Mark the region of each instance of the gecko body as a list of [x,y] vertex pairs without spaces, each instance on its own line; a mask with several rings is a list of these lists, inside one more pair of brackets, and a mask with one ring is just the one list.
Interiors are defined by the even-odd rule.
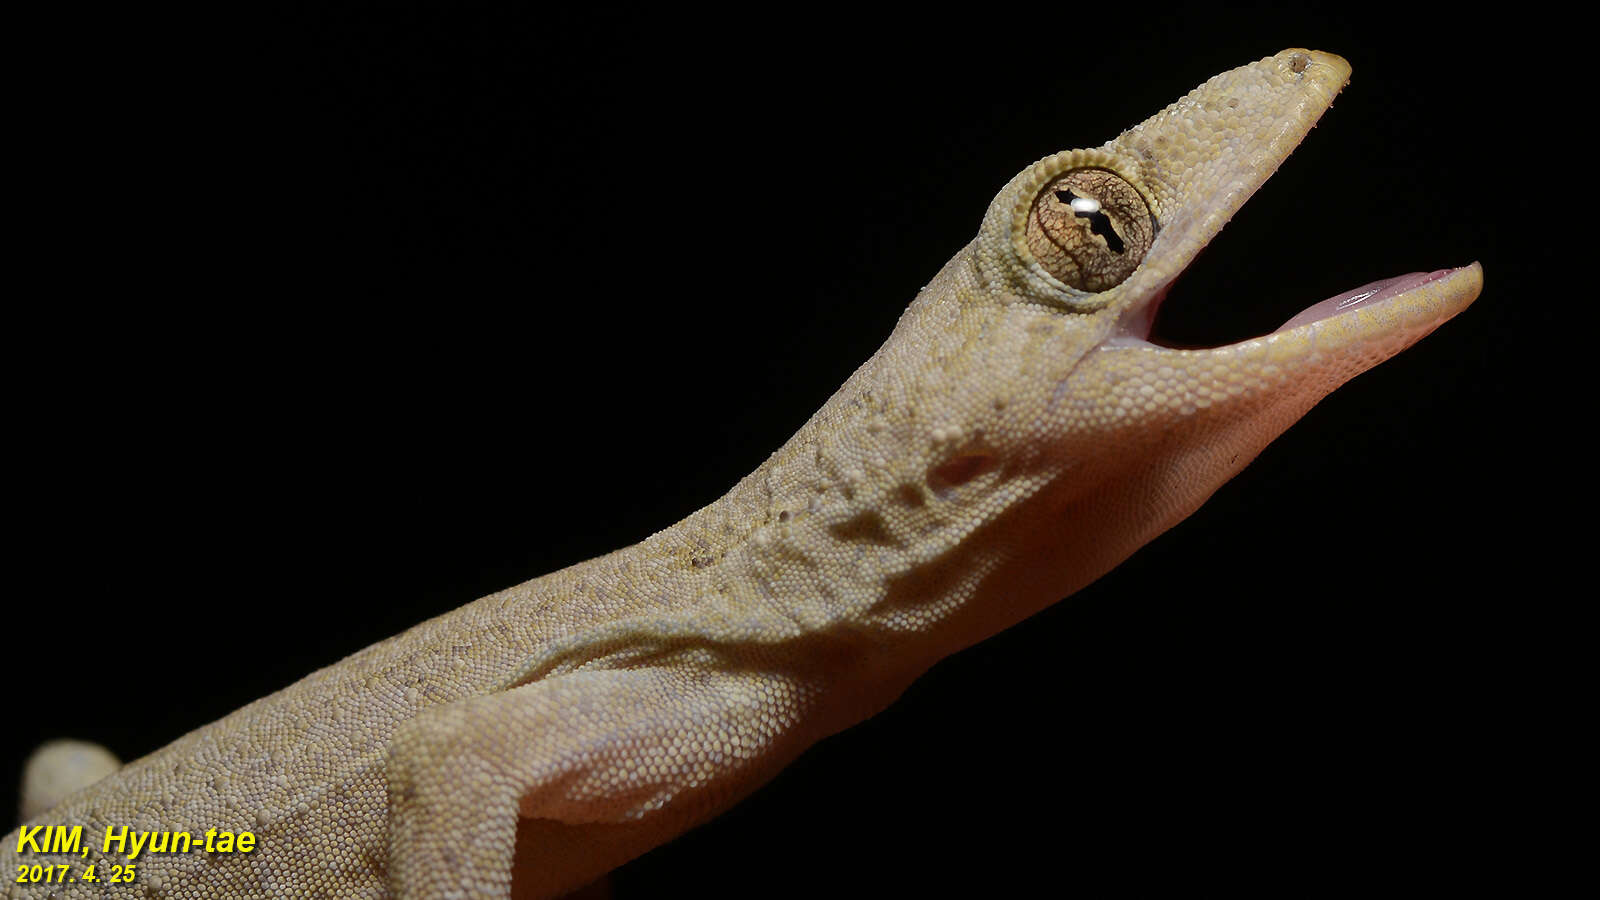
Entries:
[[24,826],[84,826],[86,854],[33,851],[14,831],[0,847],[7,873],[27,864],[127,865],[126,854],[101,850],[106,827],[153,834],[251,833],[250,853],[146,853],[130,884],[9,884],[12,897],[548,897],[577,888],[735,804],[817,741],[879,711],[933,664],[1080,589],[1191,512],[1302,414],[1339,385],[1415,342],[1471,303],[1482,285],[1478,266],[1401,276],[1330,297],[1265,336],[1200,351],[1151,344],[1150,323],[1173,281],[1308,132],[1348,79],[1349,65],[1333,54],[1289,50],[1217,76],[1105,145],[1053,154],[1017,174],[991,202],[977,235],[916,296],[886,342],[792,438],[721,499],[641,543],[482,598],[351,656],[128,765]]

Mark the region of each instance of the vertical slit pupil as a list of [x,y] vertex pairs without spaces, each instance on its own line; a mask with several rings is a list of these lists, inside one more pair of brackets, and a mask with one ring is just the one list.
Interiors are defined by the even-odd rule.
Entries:
[[[1108,216],[1096,204],[1096,209],[1092,211],[1074,211],[1074,216],[1089,219],[1091,233],[1101,236],[1105,241],[1109,250],[1120,255],[1125,251],[1125,244],[1115,230]],[[1072,201],[1080,198],[1071,191],[1063,189],[1055,192],[1056,198],[1061,202],[1070,206]]]

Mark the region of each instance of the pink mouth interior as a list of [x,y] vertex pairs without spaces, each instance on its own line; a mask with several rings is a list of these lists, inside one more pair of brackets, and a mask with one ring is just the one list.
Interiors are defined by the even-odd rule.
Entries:
[[[1342,292],[1305,309],[1270,333],[1274,334],[1327,319],[1364,306],[1373,306],[1422,285],[1455,273],[1460,269],[1442,269],[1424,273],[1411,273],[1377,281]],[[1101,345],[1106,349],[1130,347],[1169,346],[1161,344],[1153,344],[1150,338],[1157,310],[1166,297],[1165,287],[1153,300],[1120,320],[1116,328]]]
[[1345,291],[1307,308],[1280,326],[1275,333],[1322,320],[1358,307],[1372,305],[1431,281],[1439,279],[1451,273],[1453,269],[1444,269],[1426,273],[1411,273],[1370,283],[1361,287]]

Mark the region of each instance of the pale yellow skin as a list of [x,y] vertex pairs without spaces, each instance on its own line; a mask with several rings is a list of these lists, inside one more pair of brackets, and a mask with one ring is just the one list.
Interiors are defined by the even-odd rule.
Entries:
[[[1371,306],[1216,350],[1178,351],[1111,337],[1144,317],[1169,284],[1299,142],[1348,79],[1349,65],[1330,54],[1291,50],[1218,76],[1103,147],[1051,156],[1016,176],[992,202],[979,234],[918,294],[885,344],[794,437],[720,500],[642,543],[486,597],[347,658],[127,766],[31,823],[85,826],[90,857],[18,854],[15,832],[0,847],[1,872],[23,863],[109,866],[127,860],[98,852],[105,825],[148,831],[254,831],[259,846],[251,854],[141,856],[135,885],[8,885],[9,896],[294,897],[549,897],[578,887],[734,804],[818,740],[875,713],[938,659],[1000,630],[1079,589],[1184,517],[1328,392],[1424,336],[1477,297],[1482,274],[1475,264]],[[1160,230],[1144,262],[1125,282],[1095,295],[1068,289],[1030,258],[1020,229],[1036,194],[1060,172],[1086,164],[1116,171],[1149,201]]]

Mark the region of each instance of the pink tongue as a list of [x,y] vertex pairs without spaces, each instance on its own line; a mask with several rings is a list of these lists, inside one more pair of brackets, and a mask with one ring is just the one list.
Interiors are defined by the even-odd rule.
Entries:
[[1276,330],[1280,332],[1324,319],[1361,306],[1372,305],[1448,274],[1453,270],[1445,269],[1427,273],[1412,273],[1378,281],[1333,296],[1302,311]]

